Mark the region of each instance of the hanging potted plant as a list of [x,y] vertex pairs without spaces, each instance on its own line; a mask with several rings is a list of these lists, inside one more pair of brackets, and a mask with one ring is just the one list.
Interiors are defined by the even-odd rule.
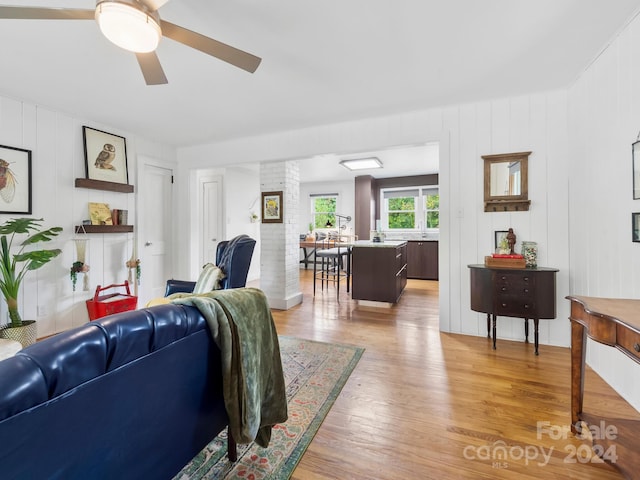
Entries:
[[[77,277],[77,273],[81,273],[85,274],[89,272],[89,265],[87,265],[81,261],[75,261],[72,265],[70,269],[70,278],[72,282],[72,286],[74,293],[76,289]],[[85,279],[87,278],[85,275]]]
[[[26,247],[40,242],[49,241],[63,230],[60,226],[42,230],[40,223],[44,219],[19,218],[9,220],[0,226],[0,288],[7,304],[10,319],[10,323],[0,328],[0,338],[7,338],[19,341],[24,347],[35,342],[37,330],[35,320],[23,321],[18,310],[18,294],[23,279],[28,271],[39,269],[61,253],[60,249],[46,249],[25,251]],[[13,254],[11,252],[16,234],[28,234],[27,238],[23,240],[17,253]]]

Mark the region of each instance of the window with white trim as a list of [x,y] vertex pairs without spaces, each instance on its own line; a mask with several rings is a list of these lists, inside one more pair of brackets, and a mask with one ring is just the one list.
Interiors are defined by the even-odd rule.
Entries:
[[338,193],[331,193],[327,194],[311,194],[311,223],[314,230],[318,229],[331,228],[336,225],[336,219],[335,215],[337,210],[338,197]]
[[382,189],[381,194],[382,207],[381,212],[381,226],[383,230],[408,231],[431,231],[439,229],[439,191],[437,186],[423,186],[421,187],[406,187]]

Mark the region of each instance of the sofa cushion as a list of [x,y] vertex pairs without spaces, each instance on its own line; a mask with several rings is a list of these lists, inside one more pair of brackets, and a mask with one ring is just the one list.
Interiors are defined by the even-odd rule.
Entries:
[[15,356],[0,362],[0,421],[22,411],[26,410],[47,400],[48,398],[48,392],[47,385],[41,370],[31,359],[25,356]]
[[49,398],[57,396],[85,382],[102,374],[106,371],[107,359],[107,340],[102,330],[92,323],[70,330],[66,331],[30,346],[17,353],[16,357],[26,356],[30,358],[42,371],[47,387]]
[[152,320],[145,314],[145,310],[137,310],[107,316],[93,322],[96,327],[102,329],[107,340],[107,358],[106,371],[111,371],[152,351],[154,328]]

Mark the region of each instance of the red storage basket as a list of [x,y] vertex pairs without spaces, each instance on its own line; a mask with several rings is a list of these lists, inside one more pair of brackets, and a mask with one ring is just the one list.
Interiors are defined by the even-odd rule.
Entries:
[[[113,314],[136,309],[137,303],[137,296],[131,295],[128,280],[121,284],[113,284],[105,287],[97,286],[93,299],[86,301],[87,308],[90,320],[95,320]],[[124,287],[126,294],[120,293],[114,293],[99,295],[103,291],[120,287]]]

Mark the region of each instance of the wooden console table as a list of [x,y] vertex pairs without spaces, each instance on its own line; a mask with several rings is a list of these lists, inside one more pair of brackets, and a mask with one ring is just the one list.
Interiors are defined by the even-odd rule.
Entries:
[[529,326],[528,320],[533,319],[534,329],[535,354],[538,355],[539,335],[539,319],[556,319],[556,284],[555,275],[558,270],[554,268],[506,268],[488,267],[482,264],[467,265],[470,269],[471,290],[471,310],[487,314],[487,336],[491,338],[491,319],[492,327],[493,349],[496,349],[496,330],[497,316],[502,316],[524,318],[525,334],[525,342],[528,342]]
[[571,302],[570,320],[571,324],[571,427],[573,432],[579,434],[584,427],[590,425],[600,426],[603,420],[606,426],[615,427],[615,435],[594,439],[594,443],[601,446],[596,452],[611,452],[611,448],[615,448],[615,460],[604,456],[604,460],[614,465],[629,479],[640,479],[640,457],[637,453],[640,449],[640,420],[601,418],[583,412],[586,341],[586,336],[598,342],[618,349],[637,363],[640,363],[640,300],[615,299],[577,296],[566,296]]

